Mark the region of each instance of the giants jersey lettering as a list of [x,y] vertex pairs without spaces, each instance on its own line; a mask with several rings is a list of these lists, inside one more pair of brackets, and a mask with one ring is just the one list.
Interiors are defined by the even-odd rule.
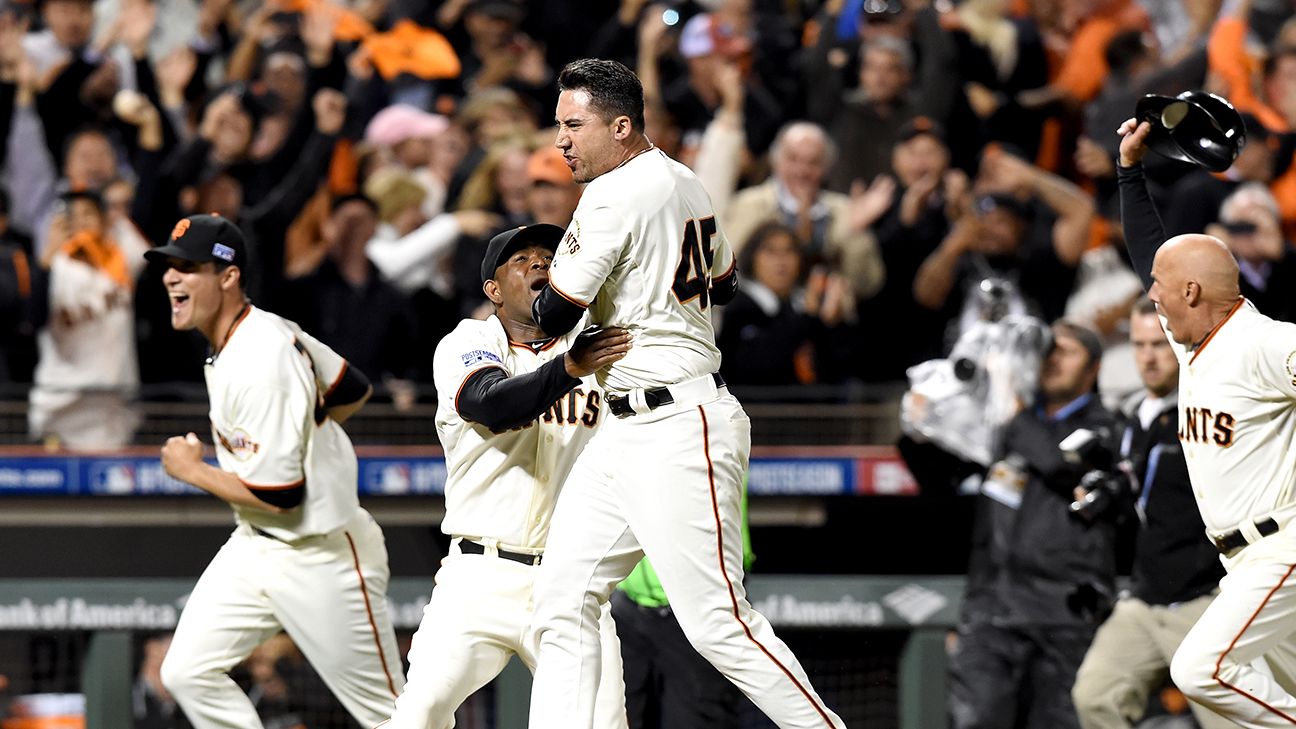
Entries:
[[501,323],[494,315],[485,321],[465,320],[438,344],[434,357],[434,375],[438,399],[436,426],[447,464],[446,513],[441,529],[448,535],[495,539],[503,545],[528,549],[544,548],[556,495],[581,450],[592,435],[603,413],[602,394],[591,377],[584,378],[581,385],[557,400],[543,415],[523,426],[496,434],[482,424],[463,420],[456,407],[461,388],[470,375],[485,368],[501,368],[510,376],[527,374],[566,352],[581,327],[540,347],[509,341]]
[[635,341],[627,356],[599,374],[601,385],[613,392],[678,383],[717,371],[720,361],[709,305],[710,280],[727,274],[734,267],[734,254],[718,223],[709,197],[693,172],[654,148],[590,182],[557,251],[549,275],[554,291],[580,306],[589,306],[590,320],[601,325],[625,327],[634,333]]
[[249,306],[233,329],[222,351],[204,367],[211,403],[210,417],[219,465],[253,488],[289,488],[305,484],[305,497],[301,506],[283,516],[234,506],[238,519],[286,540],[332,531],[354,517],[359,509],[357,490],[357,460],[351,443],[343,428],[323,413],[322,398],[341,377],[347,365],[343,358],[284,318]]
[[1179,433],[1195,493],[1206,528],[1217,530],[1232,529],[1245,520],[1296,503],[1296,325],[1273,320],[1259,313],[1250,302],[1241,299],[1229,315],[1193,352],[1171,341],[1180,362]]

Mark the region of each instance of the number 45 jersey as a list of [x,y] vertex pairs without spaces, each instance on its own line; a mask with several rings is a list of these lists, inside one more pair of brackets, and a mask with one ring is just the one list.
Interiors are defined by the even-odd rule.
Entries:
[[557,250],[550,272],[550,285],[559,295],[589,310],[590,321],[600,325],[625,327],[634,334],[634,343],[626,357],[599,373],[599,384],[613,393],[669,385],[717,372],[721,361],[711,317],[709,288],[712,280],[731,274],[735,263],[733,250],[719,227],[711,200],[694,172],[653,147],[590,182]]

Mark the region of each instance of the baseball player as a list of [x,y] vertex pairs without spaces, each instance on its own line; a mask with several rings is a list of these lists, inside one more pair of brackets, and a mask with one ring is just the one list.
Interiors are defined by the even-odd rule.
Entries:
[[245,241],[236,225],[215,215],[195,215],[178,222],[167,245],[144,253],[168,265],[162,280],[170,298],[172,327],[199,330],[213,347],[204,369],[211,403],[210,418],[219,468],[202,461],[203,446],[194,433],[170,438],[161,451],[166,472],[231,503],[238,525],[201,576],[185,605],[162,669],[162,679],[196,729],[262,727],[253,706],[226,673],[266,639],[285,629],[346,709],[362,726],[371,727],[388,717],[404,679],[385,597],[389,574],[383,532],[357,501],[357,458],[341,423],[363,405],[372,390],[363,374],[291,322],[252,306],[244,294]]
[[1185,637],[1171,661],[1171,676],[1185,695],[1243,727],[1289,727],[1296,723],[1296,578],[1296,529],[1290,528],[1296,506],[1296,325],[1268,319],[1239,294],[1238,266],[1222,240],[1199,234],[1180,235],[1164,242],[1161,221],[1148,193],[1141,163],[1151,125],[1131,119],[1122,124],[1118,171],[1124,230],[1131,258],[1157,308],[1180,365],[1178,436],[1207,535],[1221,552],[1226,572],[1218,595]]
[[536,595],[540,650],[531,702],[531,729],[590,728],[599,664],[598,620],[611,592],[645,553],[652,561],[682,629],[693,646],[781,727],[842,727],[842,722],[817,696],[798,660],[744,597],[740,497],[750,449],[750,420],[721,380],[710,306],[730,301],[737,285],[733,251],[717,223],[710,199],[693,173],[655,148],[644,134],[642,87],[632,71],[613,61],[586,59],[571,63],[560,73],[556,141],[576,179],[587,186],[550,269],[550,281],[534,303],[535,320],[548,335],[569,333],[587,312],[594,324],[623,327],[634,333],[634,346],[625,357],[597,374],[611,415],[578,457],[557,504]]
[[[454,726],[454,711],[472,693],[499,674],[514,653],[534,670],[537,655],[531,627],[533,583],[542,560],[555,498],[577,454],[602,420],[606,409],[591,373],[623,357],[631,344],[628,332],[613,328],[588,336],[547,337],[532,321],[531,303],[548,278],[549,264],[564,229],[540,223],[503,232],[489,242],[481,268],[484,291],[496,313],[485,321],[465,320],[439,343],[433,359],[438,397],[437,430],[447,460],[446,513],[441,529],[453,538],[450,553],[436,574],[436,585],[410,649],[409,680],[385,729],[448,729]],[[620,650],[609,610],[600,619],[603,672],[598,685],[598,727],[626,727]]]

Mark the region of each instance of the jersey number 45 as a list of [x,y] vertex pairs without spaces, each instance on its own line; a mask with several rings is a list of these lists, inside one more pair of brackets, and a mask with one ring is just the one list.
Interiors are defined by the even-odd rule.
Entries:
[[675,273],[672,291],[681,304],[687,304],[695,298],[699,300],[700,307],[705,310],[709,304],[709,293],[714,255],[712,247],[712,239],[717,231],[714,217],[707,217],[700,219],[690,219],[685,222],[681,250],[681,257]]

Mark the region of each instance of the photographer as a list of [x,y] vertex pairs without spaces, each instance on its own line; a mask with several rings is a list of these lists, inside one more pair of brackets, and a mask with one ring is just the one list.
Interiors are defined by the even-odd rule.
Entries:
[[[957,644],[951,653],[949,708],[954,729],[1026,726],[1058,728],[1079,727],[1069,694],[1077,671],[1114,592],[1115,565],[1114,542],[1119,500],[1113,499],[1107,509],[1080,514],[1071,508],[1078,485],[1095,479],[1108,481],[1114,446],[1101,436],[1113,431],[1114,419],[1093,394],[1102,350],[1095,333],[1061,320],[1052,326],[1053,346],[1042,367],[1035,405],[1022,408],[1003,428],[999,457],[983,480],[967,588]],[[1063,447],[1088,437],[1091,446],[1073,454]]]
[[[1185,635],[1209,605],[1224,571],[1216,550],[1207,539],[1189,480],[1186,461],[1178,439],[1177,395],[1178,363],[1161,327],[1154,304],[1146,298],[1139,301],[1130,317],[1130,337],[1145,392],[1127,407],[1128,419],[1121,441],[1120,455],[1137,483],[1139,526],[1135,544],[1132,591],[1118,601],[1112,614],[1101,627],[1079,671],[1072,693],[1084,729],[1129,728],[1142,718],[1150,692],[1166,680],[1172,656]],[[1235,725],[1198,704],[1190,705],[1202,729],[1216,729]]]

